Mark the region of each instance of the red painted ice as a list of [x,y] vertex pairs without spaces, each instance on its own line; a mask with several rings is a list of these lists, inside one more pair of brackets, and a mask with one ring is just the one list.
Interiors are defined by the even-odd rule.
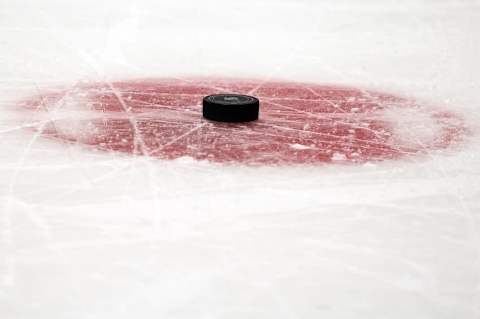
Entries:
[[[26,106],[37,118],[46,119],[38,128],[44,136],[71,143],[77,143],[108,151],[115,151],[157,157],[161,159],[175,159],[183,157],[224,163],[263,164],[313,164],[329,162],[360,163],[399,158],[447,148],[460,141],[467,131],[462,120],[457,115],[434,108],[421,105],[411,100],[387,94],[344,87],[298,83],[200,79],[184,80],[162,79],[105,83],[81,84],[67,90],[45,94],[28,101]],[[258,97],[261,101],[260,120],[245,124],[228,124],[208,121],[202,118],[201,111],[202,96],[224,92],[248,94]]]

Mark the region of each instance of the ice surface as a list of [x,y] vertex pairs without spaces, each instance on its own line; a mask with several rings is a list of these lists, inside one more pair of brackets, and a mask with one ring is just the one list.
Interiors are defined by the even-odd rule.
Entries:
[[[478,115],[480,6],[477,1],[339,1],[329,3],[317,1],[105,1],[2,1],[0,8],[0,314],[2,318],[260,318],[480,318],[480,167],[478,135],[480,120]],[[270,166],[227,165],[183,157],[171,161],[89,149],[78,143],[66,145],[44,137],[36,128],[64,114],[49,113],[43,118],[33,118],[17,105],[32,97],[93,82],[109,83],[140,78],[186,78],[203,77],[251,78],[266,81],[292,81],[360,87],[415,99],[419,104],[452,112],[463,118],[471,131],[460,144],[414,157],[358,165]],[[385,115],[404,126],[395,127],[400,142],[428,143],[435,134],[430,118],[393,109]],[[292,150],[305,151],[303,144],[291,143]],[[78,132],[78,127],[65,125],[63,131]]]

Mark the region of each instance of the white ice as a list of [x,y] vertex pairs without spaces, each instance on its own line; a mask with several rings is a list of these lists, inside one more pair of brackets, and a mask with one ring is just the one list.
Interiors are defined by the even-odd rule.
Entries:
[[[480,2],[473,0],[366,0],[316,1],[312,0],[210,1],[163,0],[131,1],[1,0],[0,5],[0,319],[47,318],[429,318],[479,319],[480,313],[480,144],[478,136],[480,91]],[[148,158],[97,152],[44,139],[28,128],[15,108],[15,102],[53,87],[67,87],[81,81],[105,81],[143,77],[188,77],[193,76],[245,77],[345,84],[388,91],[449,109],[465,117],[473,133],[460,147],[413,159],[350,167],[340,165],[296,168],[223,166],[184,159],[171,162]],[[418,118],[412,131],[430,137]]]

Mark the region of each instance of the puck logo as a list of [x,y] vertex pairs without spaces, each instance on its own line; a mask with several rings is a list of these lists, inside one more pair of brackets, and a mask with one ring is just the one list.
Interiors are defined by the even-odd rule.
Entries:
[[238,103],[240,101],[239,97],[233,96],[226,96],[222,99],[225,101],[236,103]]
[[207,97],[208,101],[215,103],[234,105],[238,105],[251,103],[255,101],[256,100],[251,97],[243,95],[233,95],[217,94],[219,95],[214,95]]

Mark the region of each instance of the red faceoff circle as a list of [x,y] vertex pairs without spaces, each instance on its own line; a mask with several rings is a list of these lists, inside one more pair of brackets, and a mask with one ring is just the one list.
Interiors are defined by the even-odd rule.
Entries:
[[[194,79],[190,80],[158,79],[104,83],[80,84],[66,90],[39,95],[23,104],[40,124],[36,127],[43,135],[63,142],[80,144],[101,150],[156,157],[167,160],[184,157],[221,163],[235,163],[251,165],[277,165],[335,163],[360,163],[398,159],[448,148],[461,141],[467,132],[464,122],[456,114],[420,104],[412,100],[388,94],[347,87],[285,82],[266,82],[249,80]],[[247,123],[225,123],[213,122],[202,118],[202,98],[208,94],[235,93],[252,95],[260,99],[260,117],[258,121]]]

